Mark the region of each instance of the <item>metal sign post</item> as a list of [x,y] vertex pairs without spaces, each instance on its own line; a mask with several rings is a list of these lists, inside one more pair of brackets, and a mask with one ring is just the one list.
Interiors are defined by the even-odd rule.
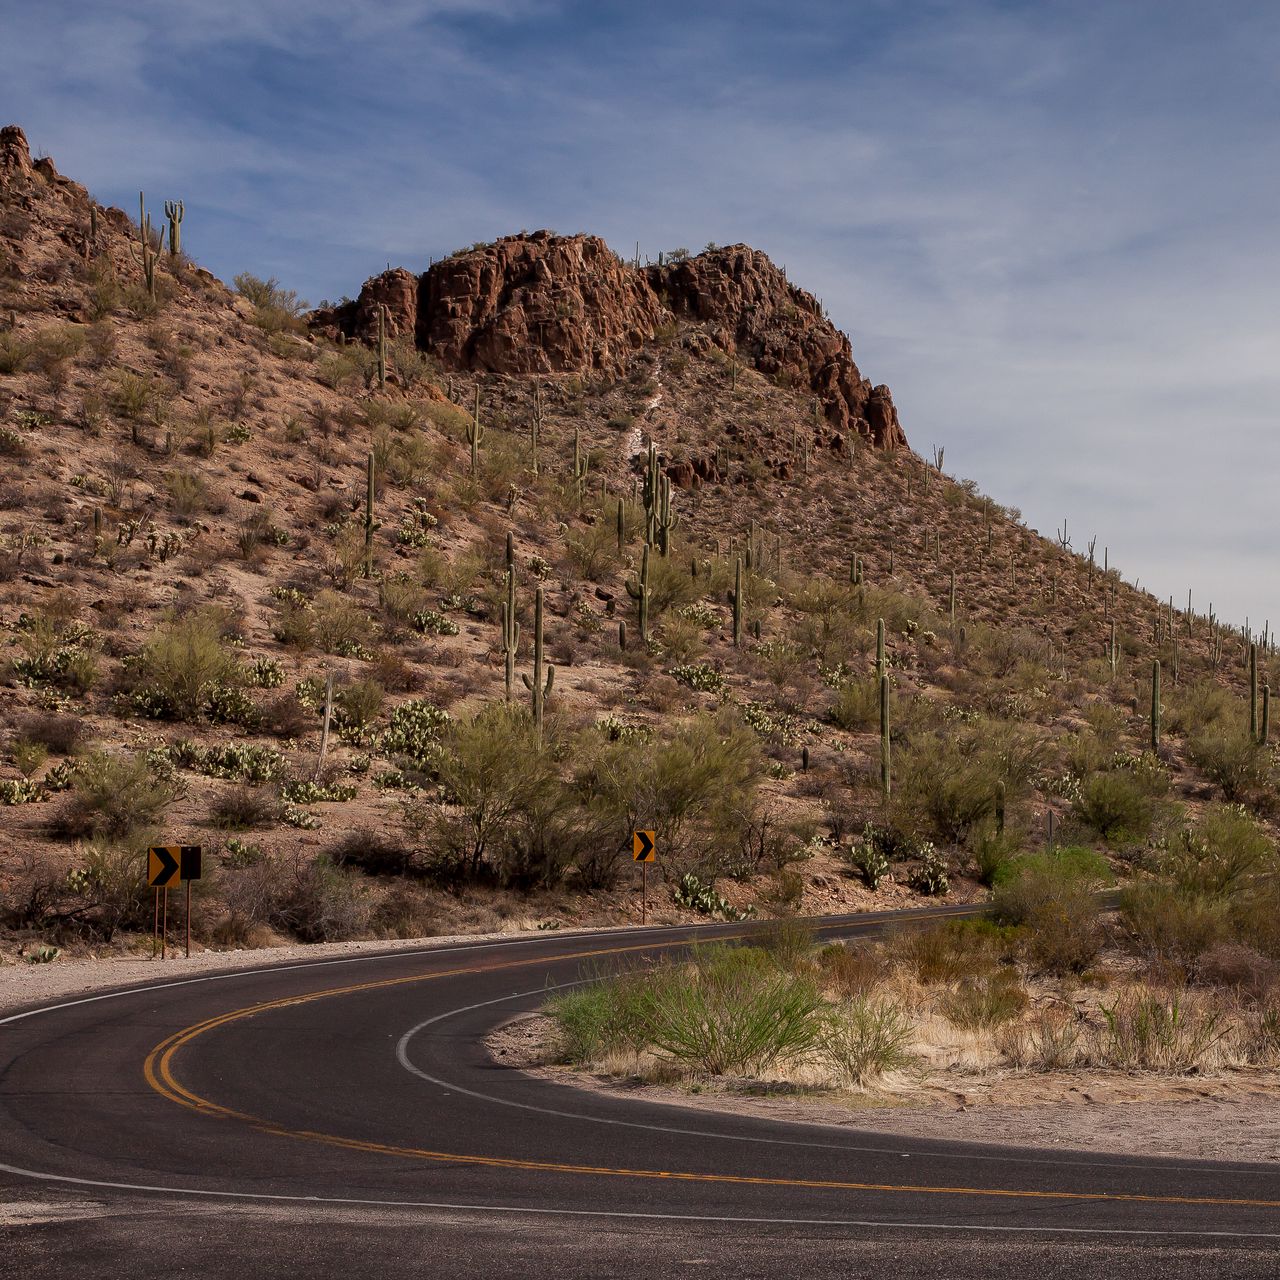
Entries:
[[191,881],[201,879],[202,848],[198,846],[157,846],[148,849],[148,883],[156,891],[155,917],[153,921],[153,959],[156,952],[156,932],[159,932],[160,960],[167,957],[167,913],[168,889],[173,883],[186,884],[185,908],[186,956],[190,958],[191,930]]
[[648,865],[656,860],[655,832],[651,830],[638,830],[633,830],[633,860],[642,864],[642,887],[641,924],[647,924],[647,877]]

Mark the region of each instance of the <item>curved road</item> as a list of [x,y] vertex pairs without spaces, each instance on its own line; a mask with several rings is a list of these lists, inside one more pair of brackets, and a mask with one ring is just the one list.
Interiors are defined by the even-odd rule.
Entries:
[[[491,1027],[542,1002],[547,990],[702,939],[743,936],[748,925],[525,937],[195,977],[78,999],[0,1019],[0,1275],[168,1275],[606,1275],[667,1273],[813,1275],[1053,1275],[1273,1275],[1280,1269],[1280,1169],[1250,1164],[1204,1163],[954,1144],[700,1112],[584,1092],[495,1066],[481,1044]],[[816,921],[822,936],[846,936],[882,927],[888,913]]]

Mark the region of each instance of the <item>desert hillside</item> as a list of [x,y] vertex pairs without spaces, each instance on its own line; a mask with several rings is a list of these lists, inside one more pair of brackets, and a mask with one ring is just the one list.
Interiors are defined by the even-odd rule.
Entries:
[[[202,844],[207,858],[194,912],[197,942],[208,947],[633,919],[638,911],[632,828],[658,831],[650,918],[826,911],[981,893],[1014,858],[1049,845],[1092,848],[1119,879],[1190,893],[1176,866],[1245,859],[1213,889],[1223,895],[1270,869],[1276,820],[1267,677],[1274,641],[1134,588],[1084,530],[1040,537],[1007,508],[912,449],[889,390],[866,379],[818,300],[742,244],[630,262],[593,237],[522,234],[368,280],[356,298],[311,312],[283,283],[239,276],[233,289],[199,267],[198,213],[166,219],[164,193],[146,193],[146,225],[95,201],[9,127],[0,134],[0,815],[0,945],[7,954],[146,946],[151,922],[143,853],[150,842]],[[1257,835],[1238,847],[1221,835],[1227,817]]]

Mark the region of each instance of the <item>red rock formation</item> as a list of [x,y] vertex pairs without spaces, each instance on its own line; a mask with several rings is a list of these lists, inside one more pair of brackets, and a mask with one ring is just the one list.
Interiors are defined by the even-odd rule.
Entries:
[[6,181],[15,176],[30,176],[33,170],[28,143],[25,135],[19,126],[10,125],[0,129],[0,181]]
[[674,321],[697,333],[699,342],[731,352],[777,382],[817,397],[825,426],[818,442],[839,450],[854,432],[883,449],[907,444],[888,387],[874,386],[857,370],[847,337],[831,324],[812,295],[791,285],[766,255],[745,245],[728,246],[674,263],[637,269],[623,262],[597,236],[560,237],[543,231],[509,237],[453,255],[417,278],[401,269],[368,280],[358,300],[312,314],[312,327],[368,341],[376,334],[377,304],[386,304],[393,333],[414,333],[418,344],[448,368],[516,374],[595,371],[620,373],[636,353]]

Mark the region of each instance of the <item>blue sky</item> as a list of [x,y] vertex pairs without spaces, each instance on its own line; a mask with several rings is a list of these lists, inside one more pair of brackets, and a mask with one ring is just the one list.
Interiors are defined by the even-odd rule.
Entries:
[[104,200],[131,209],[137,193],[185,200],[184,247],[218,275],[274,275],[312,301],[355,293],[366,276],[520,229],[597,232],[623,253],[744,240],[771,253],[849,332],[863,373],[891,385],[914,447],[945,446],[947,465],[1049,533],[1067,516],[1078,548],[1095,532],[1125,573],[1162,594],[1214,603],[1224,617],[1280,620],[1276,503],[1280,463],[1280,247],[1280,5],[1248,3],[958,3],[863,0],[630,5],[529,0],[354,0],[0,2],[0,121],[22,123],[34,145]]

